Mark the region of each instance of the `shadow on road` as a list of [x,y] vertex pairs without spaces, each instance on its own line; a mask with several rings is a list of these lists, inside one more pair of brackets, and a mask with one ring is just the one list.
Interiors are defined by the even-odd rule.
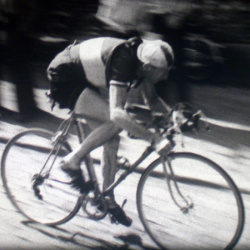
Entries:
[[210,124],[210,131],[205,131],[205,129],[201,129],[193,134],[189,133],[189,137],[195,138],[197,139],[206,141],[232,149],[238,149],[239,145],[242,145],[249,146],[250,136],[250,135],[249,131],[242,130],[225,127],[212,124]]
[[39,232],[48,237],[77,246],[88,249],[91,245],[91,249],[95,250],[104,249],[130,249],[132,245],[138,247],[142,249],[152,249],[152,247],[149,248],[143,245],[141,237],[138,235],[133,233],[133,234],[115,236],[113,237],[121,241],[120,245],[113,244],[107,241],[101,239],[97,237],[93,237],[80,232],[73,233],[58,226],[48,226],[37,224],[33,222],[29,221],[22,221],[22,224]]
[[8,109],[2,107],[1,110],[1,114],[0,121],[1,121],[12,124],[21,126],[25,128],[39,128],[48,129],[52,131],[56,131],[62,121],[63,120],[57,117],[56,117],[51,114],[40,109],[37,109],[35,116],[29,118],[24,120],[20,118],[18,113]]

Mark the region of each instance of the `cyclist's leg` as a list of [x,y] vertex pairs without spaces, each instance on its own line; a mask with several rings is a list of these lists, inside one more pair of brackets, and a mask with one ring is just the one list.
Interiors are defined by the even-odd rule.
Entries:
[[65,167],[79,169],[79,164],[82,158],[89,153],[94,149],[102,145],[112,138],[112,137],[118,133],[120,129],[114,123],[110,121],[109,114],[109,105],[107,101],[98,93],[94,90],[87,88],[82,92],[77,102],[75,109],[76,113],[80,113],[86,116],[87,125],[88,124],[92,131],[84,141],[84,142],[65,158],[65,162],[67,163]]
[[[117,169],[117,153],[119,145],[120,139],[118,134],[117,136],[115,136],[106,143],[104,144],[103,149],[103,154],[101,164],[102,162],[103,176],[103,191],[107,188],[114,182]],[[114,194],[113,189],[106,197],[107,200],[109,205],[109,212],[111,216],[111,222],[118,222],[126,226],[130,226],[132,222],[131,218],[127,216],[123,209],[116,203]]]
[[[118,134],[117,136],[115,136],[106,143],[104,144],[103,149],[103,154],[101,162],[103,171],[103,190],[107,189],[114,181],[116,172],[117,170],[117,153],[119,146],[120,138]],[[113,192],[112,192],[109,194],[111,203],[114,199]]]
[[[103,171],[103,191],[114,181],[117,167],[117,153],[119,145],[120,139],[115,125],[113,129],[113,124],[110,120],[109,115],[109,105],[104,96],[109,93],[105,93],[99,94],[94,91],[90,89],[86,91],[82,96],[87,96],[78,100],[76,107],[76,112],[81,112],[82,107],[88,106],[87,109],[84,108],[84,113],[86,116],[96,114],[102,121],[93,120],[86,118],[87,122],[92,130],[96,132],[92,133],[91,132],[91,136],[86,138],[87,143],[89,146],[88,139],[92,145],[92,147],[96,147],[97,145],[94,145],[94,142],[98,142],[98,146],[103,144],[103,154],[101,160],[101,164]],[[87,104],[94,101],[95,105],[94,104],[95,112]],[[110,193],[111,201],[113,200],[113,193]],[[114,134],[111,138],[107,140],[107,137]],[[102,137],[102,141],[100,143],[100,137]],[[101,135],[98,133],[102,133]],[[114,130],[114,132],[111,131]]]
[[[76,112],[81,112],[81,109],[83,114],[87,116],[95,114],[101,120],[99,121],[86,118],[86,120],[93,132],[85,139],[84,144],[80,145],[79,152],[82,153],[85,149],[87,154],[89,152],[94,148],[98,146],[103,145],[103,153],[101,161],[103,172],[104,181],[103,182],[103,189],[105,189],[114,181],[117,165],[117,153],[119,145],[119,136],[117,133],[117,127],[110,121],[109,114],[109,105],[107,101],[100,95],[94,91],[90,89],[83,93],[76,106]],[[94,107],[90,107],[90,102],[94,102]]]
[[[103,159],[104,175],[104,186],[106,187],[110,185],[113,181],[115,176],[117,163],[116,161],[117,157],[117,153],[119,144],[119,139],[118,133],[120,132],[120,128],[111,121],[110,120],[109,109],[109,105],[105,98],[101,95],[95,91],[87,88],[83,92],[77,101],[75,111],[78,113],[82,113],[86,118],[87,123],[92,130],[92,131],[79,147],[69,154],[66,158],[71,164],[68,166],[73,166],[74,165],[80,167],[78,163],[85,155],[89,153],[94,149],[99,146],[104,145]],[[132,221],[125,213],[120,206],[116,204],[113,194],[112,193],[109,200],[110,206],[109,211],[114,221],[118,221],[124,225],[129,226],[131,225]],[[89,116],[93,117],[94,114],[97,119],[92,119],[87,117]]]

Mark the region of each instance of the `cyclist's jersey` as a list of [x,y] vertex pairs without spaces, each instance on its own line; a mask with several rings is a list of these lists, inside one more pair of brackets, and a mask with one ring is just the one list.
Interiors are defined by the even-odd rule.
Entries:
[[85,41],[80,44],[80,60],[82,64],[87,81],[92,84],[96,87],[104,87],[109,86],[109,84],[122,86],[127,87],[131,87],[135,83],[136,79],[136,74],[138,65],[138,61],[136,53],[139,45],[142,41],[140,38],[133,38],[129,40],[118,39],[116,38],[104,37],[106,38],[96,38]]
[[51,83],[50,94],[49,93],[50,98],[59,103],[61,107],[73,107],[81,92],[87,87],[94,88],[92,89],[107,87],[111,84],[128,87],[132,87],[137,86],[139,82],[136,78],[136,74],[138,65],[137,52],[137,48],[142,41],[140,38],[132,38],[127,40],[105,37],[107,38],[96,38],[85,41],[79,44],[73,44],[69,46],[55,57],[50,64],[47,70],[48,77]]

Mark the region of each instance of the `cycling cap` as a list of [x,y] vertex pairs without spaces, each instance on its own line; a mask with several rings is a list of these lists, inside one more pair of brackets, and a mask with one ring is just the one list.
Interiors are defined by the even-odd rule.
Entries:
[[140,61],[146,64],[149,64],[155,67],[165,69],[170,68],[173,66],[174,60],[174,56],[173,51],[171,47],[168,43],[164,42],[161,40],[151,40],[153,41],[147,40],[143,40],[143,41],[139,46],[137,52],[137,56]]

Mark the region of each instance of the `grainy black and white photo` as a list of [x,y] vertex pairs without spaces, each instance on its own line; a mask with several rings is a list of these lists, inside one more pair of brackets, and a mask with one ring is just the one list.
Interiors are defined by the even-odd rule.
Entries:
[[250,22],[250,6],[247,0],[0,0],[0,197],[0,249],[142,249],[250,249]]

